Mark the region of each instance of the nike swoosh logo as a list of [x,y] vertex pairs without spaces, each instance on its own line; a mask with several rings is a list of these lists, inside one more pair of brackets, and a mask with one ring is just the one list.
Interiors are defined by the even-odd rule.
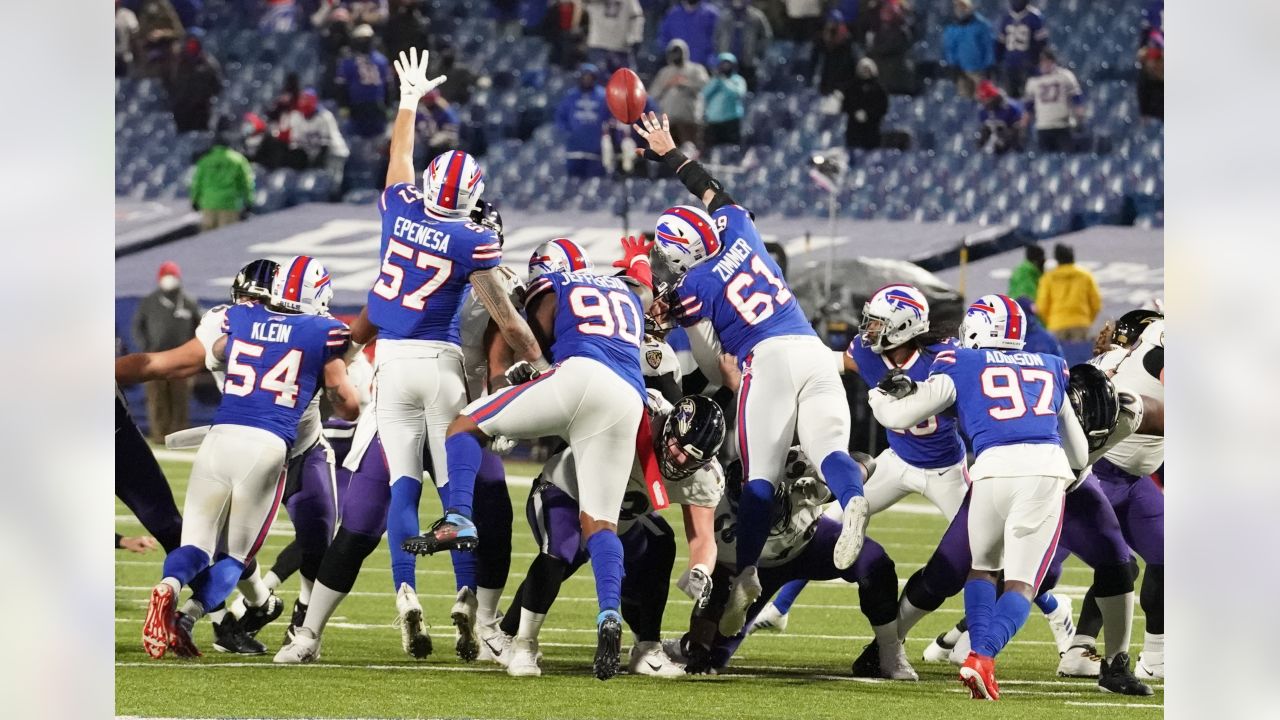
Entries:
[[487,639],[483,640],[483,641],[486,646],[495,656],[499,656],[502,654],[502,650],[493,646]]
[[646,663],[652,670],[657,671],[661,670],[661,664],[655,664],[650,661],[646,661]]

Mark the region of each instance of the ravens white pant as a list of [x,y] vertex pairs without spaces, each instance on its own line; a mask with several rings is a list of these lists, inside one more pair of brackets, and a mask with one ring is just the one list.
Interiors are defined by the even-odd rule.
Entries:
[[637,390],[611,369],[598,361],[583,357],[570,357],[533,381],[507,388],[467,406],[463,411],[489,436],[501,435],[512,439],[529,439],[554,435],[568,441],[575,460],[580,510],[595,519],[617,523],[636,451],[637,435],[644,405]]
[[968,519],[968,534],[972,555],[972,569],[993,572],[1004,570],[1006,580],[1024,582],[1034,588],[1038,587],[1053,559],[1061,533],[1067,478],[1047,475],[1020,476],[974,477]]
[[893,449],[885,449],[876,459],[876,470],[864,483],[865,495],[869,503],[871,513],[876,514],[895,504],[909,494],[916,493],[922,495],[938,508],[949,521],[956,515],[968,490],[967,472],[964,462],[949,467],[937,469],[926,469],[907,464]]
[[820,464],[833,452],[847,452],[850,427],[850,415],[842,383],[830,359],[830,351],[818,338],[810,336],[780,336],[760,342],[744,360],[737,407],[737,432],[744,479],[765,479],[775,486],[782,475],[785,459],[794,436],[821,476]]
[[446,485],[448,477],[444,442],[448,426],[467,402],[462,353],[458,346],[443,342],[383,339],[378,341],[375,353],[375,379],[374,400],[378,430],[387,460],[391,482],[406,476],[421,481],[423,470],[422,457],[424,442],[429,444],[433,463],[432,476],[438,486]]
[[241,425],[219,424],[212,427],[197,452],[191,474],[183,511],[182,544],[198,547],[213,558],[219,550],[244,563],[254,556],[264,541],[277,513],[284,490],[287,447],[283,440],[269,431]]

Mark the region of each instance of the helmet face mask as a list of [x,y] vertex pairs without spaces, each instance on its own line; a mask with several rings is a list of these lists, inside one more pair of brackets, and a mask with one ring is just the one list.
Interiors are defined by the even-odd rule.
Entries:
[[1126,349],[1136,344],[1146,329],[1151,323],[1164,318],[1164,314],[1156,310],[1136,309],[1123,314],[1116,323],[1115,329],[1112,340],[1113,344]]
[[688,478],[711,462],[720,450],[725,436],[725,420],[720,407],[713,401],[703,396],[686,396],[678,401],[666,419],[655,448],[661,472],[666,480],[679,481]]
[[928,312],[929,308],[927,300],[922,292],[913,286],[902,284],[895,284],[877,290],[864,305],[860,330],[864,344],[878,354],[900,346],[929,330]]
[[1076,416],[1086,435],[1090,452],[1095,452],[1104,446],[1118,423],[1120,406],[1115,387],[1109,377],[1096,366],[1086,363],[1070,367],[1070,377],[1066,394]]

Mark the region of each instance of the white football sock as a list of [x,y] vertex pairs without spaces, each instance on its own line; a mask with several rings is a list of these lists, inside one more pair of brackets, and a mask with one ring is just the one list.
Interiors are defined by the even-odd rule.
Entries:
[[298,598],[298,601],[304,605],[309,605],[315,581],[306,579],[305,577],[299,576],[300,580],[300,586]]
[[166,577],[162,579],[161,583],[169,586],[173,591],[175,598],[181,592],[182,584],[176,578],[170,577]]
[[224,607],[223,609],[215,610],[207,614],[210,621],[214,624],[220,624],[229,611]]
[[930,611],[923,610],[915,606],[908,600],[905,595],[900,600],[897,618],[897,631],[899,640],[905,642],[908,633],[919,621],[929,614]]
[[266,603],[272,592],[259,573],[255,572],[249,578],[238,581],[237,586],[243,596],[245,605],[252,607],[260,607]]
[[498,607],[501,599],[503,588],[487,588],[478,586],[476,590],[477,604],[477,622],[482,625],[491,623],[496,619]]
[[268,571],[262,578],[263,581],[267,588],[273,591],[281,585],[282,581],[274,572]]
[[536,640],[542,626],[545,621],[546,615],[542,613],[534,613],[521,607],[519,628],[517,634],[517,639]]
[[965,631],[960,629],[958,625],[952,627],[944,634],[943,641],[948,647],[954,647]]
[[899,633],[897,627],[897,620],[881,625],[872,627],[875,639],[882,650],[885,648],[891,648],[896,644],[900,643]]
[[1134,604],[1134,592],[1129,592],[1121,595],[1096,598],[1103,620],[1103,630],[1105,641],[1105,657],[1109,661],[1122,652],[1127,652],[1131,640],[1132,620]]
[[335,610],[347,595],[347,593],[336,591],[317,581],[313,587],[303,626],[312,631],[317,638],[322,634],[327,623]]
[[1144,643],[1143,652],[1149,654],[1163,654],[1164,648],[1164,633],[1158,634],[1144,633]]
[[183,605],[181,609],[182,613],[196,620],[201,618],[205,615],[205,610],[202,604],[193,598],[189,598]]

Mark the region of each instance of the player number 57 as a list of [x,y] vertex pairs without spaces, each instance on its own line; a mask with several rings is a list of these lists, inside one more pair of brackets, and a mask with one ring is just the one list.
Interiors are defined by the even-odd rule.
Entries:
[[404,268],[401,264],[394,262],[394,258],[401,258],[411,265],[424,270],[430,269],[435,271],[425,283],[412,292],[406,294],[400,299],[402,306],[414,310],[424,310],[427,299],[442,286],[450,276],[453,264],[450,260],[436,256],[424,251],[419,251],[390,238],[381,269],[381,275],[373,288],[373,293],[386,300],[394,300],[400,296],[405,277]]

